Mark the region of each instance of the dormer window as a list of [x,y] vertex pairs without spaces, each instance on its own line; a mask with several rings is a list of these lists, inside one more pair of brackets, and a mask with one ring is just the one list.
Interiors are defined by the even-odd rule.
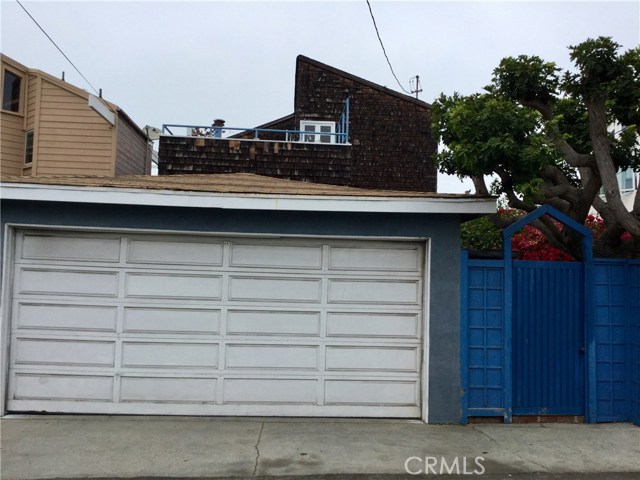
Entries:
[[335,130],[336,126],[335,122],[327,121],[318,121],[302,120],[300,123],[300,131],[309,132],[302,134],[302,141],[313,143],[335,143]]

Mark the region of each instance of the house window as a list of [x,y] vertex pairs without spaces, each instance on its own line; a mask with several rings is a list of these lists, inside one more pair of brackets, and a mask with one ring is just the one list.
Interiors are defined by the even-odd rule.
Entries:
[[621,192],[633,191],[636,187],[635,178],[635,172],[630,168],[623,171],[618,171],[617,175],[619,187]]
[[26,132],[25,144],[25,148],[24,165],[31,164],[33,159],[33,150],[34,134],[33,130]]
[[[618,184],[619,189],[621,193],[631,192],[637,189],[639,185],[636,179],[636,173],[630,168],[626,170],[621,170],[617,172],[616,176]],[[599,194],[601,198],[605,198],[604,187],[601,187]]]
[[5,69],[4,71],[3,86],[3,90],[2,109],[7,111],[16,112],[20,112],[20,106],[21,86],[22,78],[10,71]]
[[300,121],[300,130],[304,132],[309,132],[302,135],[302,141],[314,143],[335,143],[335,132],[335,122],[321,121]]

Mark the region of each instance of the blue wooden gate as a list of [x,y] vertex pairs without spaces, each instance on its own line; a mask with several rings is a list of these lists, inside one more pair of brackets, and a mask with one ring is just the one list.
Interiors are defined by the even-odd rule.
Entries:
[[505,260],[471,260],[463,250],[461,261],[461,381],[463,388],[461,422],[466,423],[469,416],[501,416],[508,423],[513,414],[584,414],[588,422],[632,421],[640,426],[640,260],[616,259],[592,259],[589,250],[591,239],[583,227],[545,205],[512,228],[522,228],[523,223],[547,213],[583,234],[584,262],[536,262],[514,261],[510,258],[510,239],[505,239]]
[[585,411],[584,395],[585,391],[584,264],[580,262],[515,261],[513,265],[512,364],[513,399],[512,408],[513,415],[583,415]]

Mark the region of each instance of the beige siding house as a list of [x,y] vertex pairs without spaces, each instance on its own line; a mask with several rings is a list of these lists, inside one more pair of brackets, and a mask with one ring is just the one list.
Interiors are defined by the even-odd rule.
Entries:
[[26,67],[6,56],[1,55],[2,108],[0,115],[0,171],[4,176],[81,175],[103,175],[107,176],[137,174],[149,174],[151,169],[151,147],[145,133],[116,105],[41,71]]

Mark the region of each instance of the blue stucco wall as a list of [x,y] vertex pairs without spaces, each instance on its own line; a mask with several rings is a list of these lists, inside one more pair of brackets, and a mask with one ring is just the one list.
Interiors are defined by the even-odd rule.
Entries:
[[235,211],[231,210],[60,203],[20,201],[2,201],[2,245],[6,224],[40,225],[185,231],[189,232],[275,234],[289,235],[377,237],[429,237],[431,241],[431,266],[429,350],[429,423],[459,423],[461,416],[461,390],[459,357],[460,345],[460,219],[457,215],[340,213],[263,211]]

